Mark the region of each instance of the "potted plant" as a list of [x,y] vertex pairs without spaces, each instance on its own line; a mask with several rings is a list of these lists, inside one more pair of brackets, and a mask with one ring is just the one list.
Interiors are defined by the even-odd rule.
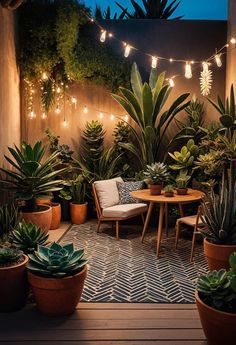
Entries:
[[164,196],[167,197],[173,197],[174,195],[174,189],[173,185],[167,185],[164,189]]
[[60,190],[59,184],[63,181],[55,179],[64,169],[58,170],[56,169],[60,161],[56,158],[58,158],[59,153],[52,154],[42,162],[46,150],[46,146],[43,146],[41,142],[37,142],[33,147],[23,141],[22,147],[9,148],[12,157],[5,156],[6,159],[11,165],[14,170],[2,168],[1,170],[11,179],[3,181],[5,188],[14,192],[17,199],[24,202],[24,206],[22,209],[22,218],[37,225],[46,232],[49,230],[51,224],[52,214],[51,207],[47,205],[36,205],[36,199],[51,197],[51,193]]
[[32,288],[38,309],[43,313],[50,315],[65,315],[73,313],[81,297],[87,272],[87,262],[84,258],[84,250],[74,250],[73,243],[62,246],[54,242],[50,247],[40,246],[39,244],[37,251],[33,254],[29,254],[28,274],[29,282]]
[[209,269],[214,270],[222,268],[229,269],[229,258],[230,254],[236,251],[236,182],[233,183],[231,173],[228,179],[223,175],[221,184],[219,188],[219,192],[217,195],[212,188],[210,192],[202,202],[202,214],[201,218],[204,225],[201,231],[205,238],[204,241],[204,253],[207,258]]
[[86,221],[87,217],[87,208],[88,204],[85,201],[86,186],[85,181],[83,175],[74,175],[73,179],[68,181],[65,181],[64,184],[65,188],[60,192],[61,197],[67,200],[70,200],[70,210],[71,220],[73,224],[82,224]]
[[191,178],[191,176],[186,174],[188,173],[185,171],[180,171],[180,174],[177,176],[176,181],[176,190],[178,195],[186,195],[188,191],[188,189],[187,187],[189,182]]
[[195,299],[203,329],[209,344],[216,345],[226,344],[231,345],[235,344],[236,332],[235,324],[236,326],[236,253],[231,254],[229,262],[231,267],[230,271],[226,271],[225,269],[210,272],[199,278],[195,295]]
[[168,181],[170,177],[167,167],[164,163],[157,162],[150,165],[147,165],[147,168],[144,174],[146,178],[145,182],[148,184],[150,190],[150,194],[153,195],[160,195],[163,187],[164,182]]
[[52,202],[51,206],[52,208],[52,219],[50,227],[50,230],[55,230],[59,228],[60,227],[61,219],[61,205],[60,203]]

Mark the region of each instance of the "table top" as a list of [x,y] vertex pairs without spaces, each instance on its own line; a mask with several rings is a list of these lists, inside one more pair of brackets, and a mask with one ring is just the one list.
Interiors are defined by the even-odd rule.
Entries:
[[197,201],[201,200],[204,196],[204,193],[201,191],[189,188],[188,191],[187,195],[179,195],[175,192],[173,197],[166,197],[164,196],[164,192],[163,190],[161,195],[151,195],[149,189],[146,189],[134,191],[130,193],[131,197],[141,200],[150,202],[159,203],[185,203]]

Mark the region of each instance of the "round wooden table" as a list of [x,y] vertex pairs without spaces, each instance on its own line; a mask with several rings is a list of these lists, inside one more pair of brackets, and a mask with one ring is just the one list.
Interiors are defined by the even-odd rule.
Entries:
[[168,212],[168,204],[179,204],[180,212],[181,217],[185,217],[184,216],[182,205],[188,203],[200,201],[204,197],[204,193],[201,191],[192,189],[188,189],[188,195],[178,195],[175,193],[173,197],[165,197],[163,191],[161,195],[151,195],[149,189],[140,190],[134,191],[130,193],[131,197],[139,200],[148,202],[149,206],[146,218],[143,229],[142,236],[142,242],[143,242],[146,231],[151,215],[153,208],[156,203],[160,204],[160,209],[158,226],[157,237],[157,251],[156,253],[159,257],[162,234],[164,213],[166,216],[166,224],[167,226]]

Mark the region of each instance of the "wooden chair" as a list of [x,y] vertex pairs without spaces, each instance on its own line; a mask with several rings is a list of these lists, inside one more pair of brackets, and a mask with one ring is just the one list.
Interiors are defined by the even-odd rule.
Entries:
[[177,249],[179,239],[180,235],[181,227],[182,224],[185,224],[194,228],[193,234],[192,241],[191,249],[190,262],[192,262],[194,254],[194,251],[196,239],[197,234],[201,234],[202,233],[198,230],[203,227],[203,223],[201,222],[202,206],[198,206],[198,211],[196,215],[183,217],[178,219],[176,223],[176,235],[175,248]]
[[139,216],[141,216],[143,224],[145,220],[144,214],[147,210],[147,206],[144,212],[137,212],[137,214],[129,216],[123,217],[107,217],[103,216],[103,211],[101,207],[99,202],[99,198],[96,189],[95,184],[92,185],[92,186],[95,203],[97,216],[98,220],[97,228],[97,232],[99,232],[100,228],[102,222],[112,222],[112,228],[114,223],[115,223],[116,227],[116,239],[119,240],[119,235],[120,221],[122,221]]

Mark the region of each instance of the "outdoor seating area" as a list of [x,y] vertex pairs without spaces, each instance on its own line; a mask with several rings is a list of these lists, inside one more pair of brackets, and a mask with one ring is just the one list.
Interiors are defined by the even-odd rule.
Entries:
[[209,0],[209,4],[187,0],[130,0],[126,1],[86,0],[0,0],[0,272],[0,343],[15,345],[38,344],[147,345],[234,345],[236,333],[236,135],[236,3],[232,0]]

